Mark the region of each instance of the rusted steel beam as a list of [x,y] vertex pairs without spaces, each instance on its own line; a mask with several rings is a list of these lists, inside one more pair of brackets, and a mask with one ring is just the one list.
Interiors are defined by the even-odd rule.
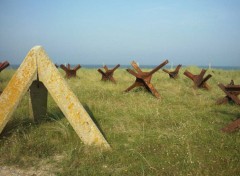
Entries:
[[148,73],[148,75],[152,75],[153,74],[161,68],[167,64],[168,64],[168,60],[166,60],[158,66]]
[[77,70],[81,68],[81,65],[78,64],[77,66],[72,69],[71,70],[70,64],[67,64],[67,68],[65,65],[61,64],[60,67],[60,68],[64,70],[66,74],[65,77],[69,79],[70,78],[78,76],[76,74]]
[[0,72],[10,65],[8,61],[3,61],[5,62],[0,62]]
[[138,65],[135,61],[132,61],[131,66],[132,64],[132,66],[137,72],[138,73],[142,73],[142,72]]
[[121,66],[119,65],[121,64],[117,64],[112,70],[114,71]]
[[227,91],[231,91],[232,92],[237,91],[237,93],[240,89],[240,85],[226,85],[225,88]]
[[233,79],[228,85],[224,86],[222,83],[218,84],[219,88],[226,94],[226,96],[217,100],[216,104],[222,104],[230,102],[233,102],[237,104],[238,105],[240,105],[240,98],[239,100],[238,96],[240,93],[240,85],[234,85]]
[[178,74],[180,69],[182,65],[180,64],[179,64],[174,71],[169,71],[165,69],[162,70],[167,73],[168,73],[170,78],[174,78],[174,79],[178,77]]
[[240,129],[240,118],[238,118],[238,119],[232,122],[222,129],[222,131],[228,133],[236,131],[239,127]]
[[108,68],[105,64],[103,67],[105,71],[108,71]]
[[184,75],[191,79],[193,81],[194,81],[195,75],[194,75],[188,71],[186,70],[185,69]]
[[[197,87],[200,87],[202,85],[203,81],[203,77],[206,72],[205,68],[204,70],[203,68],[198,76],[196,76],[195,85],[196,83]],[[207,75],[210,76],[212,75]]]
[[113,76],[115,70],[119,67],[120,67],[120,64],[116,65],[113,69],[109,69],[105,64],[103,67],[105,71],[105,72],[100,69],[98,69],[98,72],[102,75],[102,79],[100,80],[105,81],[110,81],[116,84],[116,81]]
[[168,63],[168,60],[165,60],[165,61],[151,71],[149,72],[143,72],[136,63],[135,61],[132,61],[131,65],[136,71],[136,72],[130,69],[126,69],[130,74],[136,77],[136,79],[134,83],[129,87],[124,91],[127,92],[128,92],[134,88],[137,87],[141,86],[144,87],[153,94],[156,98],[160,98],[160,96],[156,89],[154,87],[151,83],[151,79],[153,74]]
[[[3,61],[5,62],[0,62],[0,73],[2,71],[10,65],[8,61]],[[2,93],[2,91],[0,91],[0,96]]]
[[126,69],[127,73],[128,72],[137,78],[139,78],[140,80],[141,76],[132,70],[130,69]]
[[199,75],[195,75],[186,70],[185,69],[184,75],[191,79],[194,83],[194,86],[197,88],[204,88],[208,90],[209,89],[210,89],[209,85],[206,82],[206,81],[213,76],[211,74],[208,74],[204,79],[204,73],[205,75],[206,71],[205,69],[202,69]]

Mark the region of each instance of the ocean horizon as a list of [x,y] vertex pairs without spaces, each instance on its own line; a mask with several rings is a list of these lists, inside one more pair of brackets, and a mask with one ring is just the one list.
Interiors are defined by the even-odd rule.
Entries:
[[[205,69],[215,69],[232,70],[240,70],[240,66],[214,66],[192,65],[184,65],[181,67],[189,67],[194,66]],[[80,64],[82,68],[96,69],[101,68],[104,66],[100,64]],[[16,69],[21,65],[19,64],[11,64],[10,66],[5,69]],[[144,65],[140,65],[141,68],[154,68],[158,65],[146,65],[142,64]],[[174,68],[178,65],[166,65],[168,66],[164,66],[164,68],[170,69],[173,68]],[[130,65],[121,65],[120,68],[131,68],[133,67],[129,64]],[[112,68],[116,66],[117,65],[113,65],[109,64],[111,65],[106,65],[110,68]],[[71,67],[74,67],[78,64],[72,64]]]

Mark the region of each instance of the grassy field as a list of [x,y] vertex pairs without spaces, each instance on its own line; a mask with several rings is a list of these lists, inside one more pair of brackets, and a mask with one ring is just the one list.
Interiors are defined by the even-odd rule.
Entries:
[[[240,84],[240,71],[222,70],[207,70],[213,76],[208,82],[211,87],[210,91],[194,89],[192,81],[182,74],[186,68],[197,75],[201,68],[193,67],[181,68],[178,80],[170,79],[167,74],[160,70],[153,75],[152,82],[162,98],[157,99],[144,89],[138,88],[126,93],[122,92],[134,82],[135,78],[123,69],[119,69],[115,72],[116,84],[100,81],[101,75],[94,69],[87,69],[83,68],[78,71],[78,78],[66,80],[92,118],[96,120],[97,124],[112,147],[112,151],[102,151],[95,147],[84,146],[50,95],[49,98],[47,115],[38,125],[30,121],[28,111],[28,93],[22,100],[10,121],[5,128],[0,137],[0,165],[16,167],[26,170],[30,169],[43,170],[46,176],[50,174],[60,175],[162,175],[231,175],[235,176],[240,175],[240,131],[229,134],[224,133],[219,130],[240,116],[240,107],[234,104],[215,105],[217,99],[226,96],[216,84],[220,83],[227,84],[233,79],[236,84]],[[15,71],[10,69],[0,72],[0,90],[3,90]]]

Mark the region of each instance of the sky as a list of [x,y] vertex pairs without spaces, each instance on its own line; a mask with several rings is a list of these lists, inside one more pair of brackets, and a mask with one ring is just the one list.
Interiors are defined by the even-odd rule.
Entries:
[[37,45],[43,46],[45,50],[54,63],[63,64],[63,63],[78,64],[121,64],[128,65],[133,60],[137,61],[140,65],[158,65],[168,58],[170,64],[175,65],[179,64],[205,66],[211,63],[212,66],[240,66],[240,0],[100,0],[0,0],[0,61],[7,60],[12,64],[20,64],[23,60],[31,48]]

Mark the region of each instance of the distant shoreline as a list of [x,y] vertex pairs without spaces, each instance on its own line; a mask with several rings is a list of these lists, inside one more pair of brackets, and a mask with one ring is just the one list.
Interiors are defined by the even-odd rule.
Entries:
[[[240,70],[240,66],[211,66],[211,69],[215,69],[232,70]],[[103,66],[104,65],[96,64],[98,65],[85,64],[87,65],[81,64],[79,64],[83,67],[81,68],[86,68],[93,69],[102,68]],[[20,65],[17,64],[13,64],[6,68],[9,69],[17,69]],[[153,68],[157,66],[158,65],[140,65],[141,68]],[[121,68],[130,68],[133,66],[129,65],[121,65]],[[197,67],[206,69],[210,68],[207,66],[195,66]],[[196,65],[183,65],[183,67],[189,67],[194,66]],[[108,65],[106,65],[110,68],[112,68],[116,66],[114,65],[110,65],[112,64]],[[164,67],[169,69],[172,67],[169,65]],[[73,65],[70,66],[72,67],[77,66],[73,64]],[[175,66],[177,65],[173,65],[173,68],[177,67]]]

